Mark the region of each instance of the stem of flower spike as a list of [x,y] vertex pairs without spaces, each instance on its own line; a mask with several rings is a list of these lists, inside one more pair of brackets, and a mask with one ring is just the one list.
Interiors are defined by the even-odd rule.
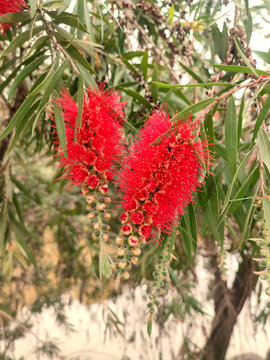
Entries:
[[107,248],[107,244],[109,237],[108,233],[111,227],[105,223],[105,220],[109,220],[111,216],[110,214],[105,212],[107,205],[110,204],[111,200],[109,197],[103,197],[98,191],[94,191],[84,184],[82,187],[82,193],[84,196],[88,205],[86,206],[90,211],[88,215],[88,219],[92,222],[94,231],[91,237],[95,240],[99,239],[100,248],[99,257],[99,273],[100,277],[104,276],[107,278],[109,278],[111,274],[111,267],[112,261],[108,253]]

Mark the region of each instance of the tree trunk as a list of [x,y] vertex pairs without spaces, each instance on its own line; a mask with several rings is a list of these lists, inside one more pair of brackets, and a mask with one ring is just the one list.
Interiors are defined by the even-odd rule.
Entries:
[[226,282],[222,280],[216,257],[212,258],[212,263],[215,275],[214,293],[215,309],[215,316],[213,320],[210,335],[204,348],[201,355],[201,360],[224,360],[225,358],[234,326],[246,300],[250,295],[257,281],[257,277],[253,274],[254,268],[250,258],[242,254],[243,261],[239,266],[232,288],[233,289],[228,289]]

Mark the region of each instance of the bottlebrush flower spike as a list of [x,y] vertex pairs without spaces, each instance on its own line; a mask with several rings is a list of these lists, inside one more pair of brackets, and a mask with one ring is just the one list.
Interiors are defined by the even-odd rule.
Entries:
[[[26,2],[23,0],[0,0],[0,16],[4,15],[8,13],[12,13],[21,11],[25,8],[27,8]],[[1,33],[5,34],[6,31],[10,29],[11,25],[7,23],[0,23],[0,27]]]
[[91,189],[97,189],[104,195],[108,190],[107,183],[112,180],[114,175],[111,171],[116,160],[120,156],[122,149],[122,125],[124,118],[123,110],[125,103],[119,101],[119,96],[117,92],[104,90],[104,83],[94,89],[89,88],[88,92],[84,99],[81,128],[77,129],[76,142],[74,138],[75,126],[77,126],[76,120],[79,108],[67,90],[62,91],[60,98],[55,99],[55,103],[62,109],[65,123],[66,139],[66,143],[67,149],[65,158],[63,150],[60,146],[58,139],[56,142],[60,151],[60,166],[66,168],[66,177],[70,178],[73,184],[79,185],[85,184]]
[[[129,225],[133,230],[132,235],[140,236],[149,241],[153,229],[163,232],[168,232],[182,214],[185,208],[191,201],[193,192],[201,185],[198,179],[203,169],[202,161],[209,160],[209,155],[207,149],[207,140],[203,141],[194,139],[198,134],[198,122],[186,119],[177,123],[173,130],[170,130],[172,125],[169,117],[164,111],[160,110],[152,114],[140,132],[140,138],[134,143],[119,175],[119,182],[120,188],[123,192],[123,206],[126,214],[120,217],[129,219]],[[161,138],[159,142],[152,144],[157,138]]]
[[[77,105],[67,90],[62,91],[60,98],[53,100],[63,111],[66,136],[66,157],[58,139],[57,138],[56,143],[60,158],[60,166],[65,167],[66,171],[64,176],[71,179],[73,185],[81,185],[82,193],[87,203],[87,207],[90,211],[88,218],[92,223],[92,238],[94,241],[99,240],[100,251],[99,254],[99,271],[101,276],[109,277],[111,273],[111,260],[108,254],[106,243],[109,238],[109,234],[110,226],[104,223],[110,218],[110,213],[106,212],[106,207],[110,204],[111,200],[109,197],[105,196],[109,190],[108,183],[112,181],[114,176],[113,172],[115,161],[121,155],[122,147],[122,124],[124,120],[124,114],[123,109],[126,103],[120,102],[118,92],[104,90],[105,84],[100,85],[93,89],[89,88],[87,95],[84,98],[81,126],[79,130],[77,122],[78,109]],[[76,130],[76,138],[74,135]]]

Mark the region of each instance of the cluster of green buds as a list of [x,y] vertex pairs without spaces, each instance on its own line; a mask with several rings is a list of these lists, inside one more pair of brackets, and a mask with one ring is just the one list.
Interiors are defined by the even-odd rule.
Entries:
[[87,205],[87,209],[89,212],[87,216],[90,221],[92,226],[92,239],[99,242],[99,246],[100,250],[99,255],[99,272],[101,277],[104,276],[108,279],[110,277],[112,268],[112,261],[109,255],[107,245],[109,238],[110,231],[110,227],[107,222],[111,219],[111,213],[107,211],[108,207],[111,202],[111,198],[105,195],[108,191],[104,192],[104,189],[100,189],[94,190],[85,184],[81,185],[81,191],[86,201]]
[[258,238],[250,238],[251,241],[255,241],[259,249],[259,258],[253,258],[254,261],[258,262],[261,269],[260,271],[254,271],[255,274],[259,276],[261,280],[266,280],[268,284],[267,285],[266,294],[270,297],[270,237],[269,230],[267,227],[267,222],[264,218],[261,213],[261,202],[262,202],[260,197],[258,197],[256,207],[257,205],[257,213],[254,215],[257,220],[256,224],[259,229]]
[[159,297],[165,295],[168,284],[167,280],[169,276],[168,268],[171,261],[171,243],[167,237],[161,247],[157,255],[157,260],[154,266],[153,276],[154,280],[151,283],[151,292],[149,295],[149,302],[147,306],[149,310],[148,327],[148,333],[151,332],[151,326],[153,318],[155,312],[155,308],[158,308],[160,305]]

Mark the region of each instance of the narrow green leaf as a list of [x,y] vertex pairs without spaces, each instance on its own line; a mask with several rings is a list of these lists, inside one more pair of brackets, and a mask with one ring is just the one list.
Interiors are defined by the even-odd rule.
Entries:
[[52,21],[55,24],[65,24],[76,28],[86,33],[88,33],[87,29],[81,22],[78,17],[78,16],[68,13],[61,13],[61,15],[54,18],[56,19]]
[[[257,178],[259,177],[258,167],[256,167],[248,174],[244,181],[239,188],[233,197],[228,205],[228,207],[226,211],[225,211],[227,215],[228,215],[232,213],[237,210],[238,206],[242,204],[247,191],[250,185],[250,184],[254,177]],[[237,199],[241,199],[242,200],[237,200]]]
[[181,118],[183,118],[189,116],[190,116],[191,113],[194,114],[202,110],[212,103],[215,99],[216,98],[207,98],[209,99],[205,99],[190,106],[173,116],[171,120],[173,122]]
[[32,195],[26,187],[16,178],[11,174],[10,173],[10,178],[11,180],[17,187],[26,197],[39,204],[39,201],[33,196]]
[[[231,65],[227,65],[213,64],[213,66],[219,69],[224,70],[229,72],[242,73],[253,74],[253,72],[249,67],[243,66]],[[260,75],[269,75],[269,73],[265,71],[257,69],[256,68],[256,73]]]
[[262,198],[263,207],[264,217],[268,233],[268,238],[270,241],[269,235],[270,237],[270,202],[268,197],[264,196]]
[[119,89],[123,91],[130,96],[135,100],[139,101],[139,102],[147,108],[151,110],[152,108],[152,106],[148,100],[147,100],[141,95],[136,91],[134,90],[121,87]]
[[237,121],[236,110],[233,96],[231,96],[229,101],[227,105],[225,120],[225,144],[227,156],[227,160],[231,170],[231,173],[233,176],[236,170],[237,155],[238,141],[238,137],[237,133],[238,127]]
[[152,318],[150,318],[147,323],[147,332],[149,337],[151,337],[152,329]]
[[148,61],[148,51],[145,51],[142,58],[141,67],[142,72],[144,80],[148,79],[147,78]]
[[45,55],[35,60],[23,69],[19,75],[15,78],[10,88],[8,95],[8,102],[11,99],[18,87],[23,80],[31,74],[32,74],[34,70],[38,68],[44,61],[44,60],[48,58],[48,55]]
[[206,87],[221,86],[230,86],[239,85],[227,82],[221,82],[217,83],[213,82],[207,83],[187,84],[170,84],[154,81],[153,83],[158,86],[164,88],[176,88],[195,87]]
[[174,4],[172,4],[169,9],[168,12],[169,16],[168,21],[169,26],[171,24],[174,16]]
[[38,50],[44,46],[45,46],[46,42],[49,43],[48,40],[51,38],[47,35],[42,35],[44,36],[40,36],[29,49],[28,54],[25,56],[27,57],[36,50]]
[[150,85],[151,92],[152,96],[154,102],[156,103],[158,99],[158,86],[154,83],[157,81],[158,77],[157,67],[155,64],[152,77],[152,81]]
[[84,56],[80,54],[80,53],[74,46],[70,45],[66,50],[71,57],[71,58],[75,60],[82,65],[89,71],[93,74],[97,75],[95,71],[90,64],[85,58]]
[[111,269],[111,262],[108,254],[104,243],[102,241],[100,244],[99,262],[99,274],[101,279],[103,275],[106,279],[110,278],[112,270]]
[[183,63],[179,61],[179,63],[187,73],[199,83],[204,83],[204,81],[196,74],[188,67],[183,64]]
[[253,149],[251,149],[241,162],[236,171],[234,174],[232,181],[228,190],[225,197],[222,212],[221,210],[221,215],[224,214],[227,209],[227,208],[230,198],[232,191],[237,179],[238,179],[240,173],[246,164],[249,158],[253,152]]
[[128,121],[126,120],[124,120],[124,127],[125,127],[130,130],[135,134],[139,134],[138,130]]
[[38,110],[38,113],[34,122],[32,126],[32,137],[34,133],[34,131],[40,116],[47,104],[53,92],[53,90],[57,90],[61,85],[61,79],[64,71],[67,65],[67,60],[65,60],[61,65],[61,66],[54,71],[51,75],[46,83],[44,89],[42,90],[45,90],[40,102]]
[[222,35],[217,26],[216,25],[212,27],[212,37],[214,46],[216,51],[222,62],[223,62],[226,56],[227,49],[228,48],[224,46],[227,45],[223,43],[222,39]]
[[244,244],[248,238],[251,230],[252,224],[253,226],[254,213],[256,209],[256,208],[254,205],[259,189],[259,185],[256,190],[254,192],[254,196],[251,201],[245,218],[245,222],[242,230],[242,234],[241,238],[239,242],[238,248],[239,250],[242,249]]
[[20,204],[17,196],[15,192],[13,192],[13,198],[12,196],[13,202],[13,204],[15,208],[19,219],[21,223],[24,223],[24,220]]
[[236,47],[242,59],[254,75],[258,76],[258,74],[257,72],[251,64],[245,55],[244,51],[240,42],[238,38],[236,37],[235,36],[234,40]]
[[20,11],[22,12],[7,13],[3,15],[0,16],[0,23],[14,23],[30,21],[31,19],[30,12],[28,11]]
[[249,0],[245,0],[245,5],[247,17],[247,19],[248,20],[244,21],[247,37],[247,44],[249,44],[252,33],[252,18],[250,13],[249,4]]
[[19,139],[23,131],[27,126],[31,120],[31,118],[34,114],[39,105],[40,101],[39,100],[33,104],[28,110],[24,117],[22,117],[16,126],[16,130],[8,149],[8,153],[12,150]]
[[270,141],[269,136],[264,129],[261,128],[259,131],[258,140],[259,149],[261,158],[264,163],[267,167],[269,172],[270,172]]
[[61,1],[52,0],[54,1],[48,1],[42,4],[42,6],[47,8],[49,10],[54,10],[64,8],[66,7],[66,3],[65,2],[60,0]]
[[77,128],[78,126],[78,131],[80,131],[82,121],[82,117],[84,100],[84,90],[83,79],[81,75],[79,75],[78,78],[78,87],[77,98],[78,110],[78,114],[76,120],[76,125],[74,131],[74,142],[76,142]]
[[121,59],[124,64],[127,68],[129,70],[136,75],[140,75],[139,74],[135,67],[131,64],[123,57],[121,57]]
[[92,27],[90,19],[90,13],[89,13],[87,0],[83,0],[83,3],[84,15],[87,31],[88,31],[90,40],[93,41]]
[[4,256],[5,252],[5,245],[6,241],[5,237],[8,221],[8,209],[7,204],[4,208],[4,209],[1,214],[0,231],[0,248],[2,256]]
[[253,136],[253,142],[256,137],[259,130],[264,120],[265,118],[266,120],[268,113],[269,115],[270,101],[270,96],[268,96],[264,104],[258,117],[256,121],[256,123],[254,127]]
[[243,118],[243,114],[245,103],[245,92],[242,97],[239,111],[238,116],[238,131],[237,129],[238,137],[238,146],[239,148],[240,141],[242,134],[242,126]]
[[30,38],[31,30],[32,32],[32,36],[33,36],[44,30],[44,26],[38,26],[33,29],[25,31],[20,34],[14,38],[14,39],[4,51],[2,54],[2,57],[6,56],[11,52],[15,50],[19,47],[25,44],[25,42],[29,40]]
[[[254,51],[252,51],[264,61],[268,64],[270,64],[270,52]],[[268,75],[270,75],[269,72]]]
[[0,136],[0,140],[1,140],[7,136],[14,128],[16,126],[22,121],[27,113],[28,113],[29,109],[36,99],[36,97],[31,97],[33,98],[25,99],[25,100],[21,106],[12,118],[8,125],[1,135]]
[[39,85],[33,89],[33,87],[30,91],[27,96],[27,98],[29,98],[35,96],[39,94],[46,89],[47,85],[47,84],[53,77],[54,64],[53,63],[49,71],[47,72],[45,77]]
[[123,57],[127,60],[133,59],[135,57],[139,57],[144,55],[144,52],[142,51],[133,51],[131,52],[123,53],[122,56]]
[[29,0],[30,8],[30,15],[32,19],[33,19],[36,13],[37,7],[37,0]]
[[28,245],[25,240],[23,234],[18,227],[17,224],[13,223],[15,222],[13,220],[11,224],[12,225],[12,229],[13,229],[16,235],[16,241],[18,244],[23,250],[27,257],[34,266],[36,266],[36,261],[34,256]]
[[60,143],[61,148],[62,148],[65,155],[66,157],[66,149],[67,151],[66,142],[66,136],[64,120],[63,116],[62,116],[60,108],[55,104],[54,105],[54,118],[56,126],[57,131],[57,135]]

